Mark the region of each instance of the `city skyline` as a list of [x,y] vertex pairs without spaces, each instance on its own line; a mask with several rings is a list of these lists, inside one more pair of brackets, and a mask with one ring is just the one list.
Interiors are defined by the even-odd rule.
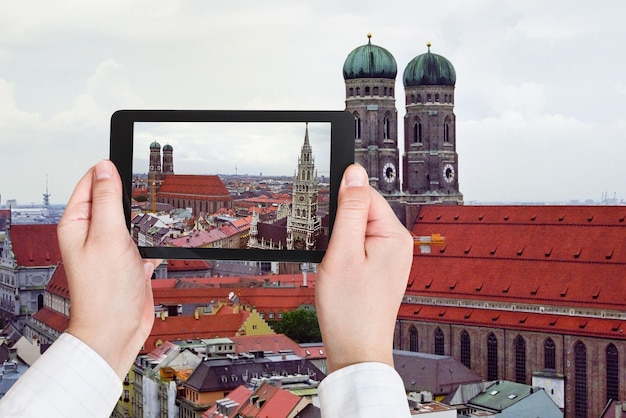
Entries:
[[0,19],[0,119],[3,174],[0,184],[1,203],[14,198],[21,204],[41,203],[47,173],[52,204],[64,204],[86,168],[108,155],[109,115],[121,108],[202,109],[344,109],[344,85],[340,70],[348,52],[367,42],[366,33],[373,33],[372,42],[391,51],[399,65],[396,89],[400,139],[403,129],[404,103],[401,73],[412,58],[426,51],[426,42],[432,42],[432,51],[449,59],[457,69],[456,104],[460,188],[466,203],[487,202],[599,200],[604,196],[626,199],[626,166],[620,162],[626,151],[626,84],[622,72],[626,58],[619,42],[626,37],[626,29],[621,21],[626,5],[612,0],[599,7],[590,3],[461,1],[387,2],[384,8],[373,2],[294,4],[278,0],[268,4],[249,2],[229,4],[158,2],[147,10],[143,2],[93,2],[88,6],[65,2],[8,3]]
[[[150,144],[156,142],[162,146],[169,145],[173,146],[174,170],[176,174],[228,175],[239,174],[243,175],[282,176],[294,176],[306,128],[305,123],[229,123],[202,122],[196,123],[168,122],[158,123],[136,123],[134,130],[133,174],[148,173],[149,164]],[[308,123],[309,140],[314,151],[319,175],[328,178],[330,174],[330,123]]]

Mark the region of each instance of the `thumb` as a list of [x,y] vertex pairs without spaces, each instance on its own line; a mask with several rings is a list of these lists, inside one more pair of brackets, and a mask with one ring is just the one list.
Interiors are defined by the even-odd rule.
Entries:
[[356,164],[352,164],[345,171],[340,186],[338,196],[338,207],[327,254],[335,254],[341,258],[364,257],[365,253],[364,248],[365,238],[371,199],[367,173],[364,168]]
[[123,211],[122,196],[122,186],[120,177],[114,164],[110,161],[106,160],[102,160],[94,167],[94,177],[92,187],[92,205],[91,210],[92,214],[89,235],[94,238],[102,236],[106,236],[111,233],[117,234],[126,230],[126,224]]

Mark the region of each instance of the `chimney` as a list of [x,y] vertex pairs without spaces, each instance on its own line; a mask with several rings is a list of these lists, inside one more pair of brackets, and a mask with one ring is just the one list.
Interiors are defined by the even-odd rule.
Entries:
[[303,274],[303,285],[301,286],[305,287],[308,287],[307,282],[307,271],[306,269],[302,272]]

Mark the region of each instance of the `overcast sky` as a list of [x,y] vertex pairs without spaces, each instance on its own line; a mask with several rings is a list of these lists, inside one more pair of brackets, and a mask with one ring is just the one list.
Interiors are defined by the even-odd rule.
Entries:
[[108,155],[109,115],[121,108],[202,109],[344,109],[343,62],[350,51],[367,42],[366,33],[373,33],[372,42],[389,50],[398,62],[396,93],[401,130],[404,111],[402,72],[412,58],[426,51],[426,42],[432,42],[432,51],[448,58],[457,69],[456,106],[460,188],[466,202],[600,200],[604,192],[626,200],[626,24],[626,3],[622,1],[505,1],[501,0],[415,1],[328,0],[304,2],[282,0],[246,1],[109,0],[105,1],[5,1],[0,16],[0,202],[15,198],[20,203],[41,202],[47,173],[52,203],[63,203],[86,168]]

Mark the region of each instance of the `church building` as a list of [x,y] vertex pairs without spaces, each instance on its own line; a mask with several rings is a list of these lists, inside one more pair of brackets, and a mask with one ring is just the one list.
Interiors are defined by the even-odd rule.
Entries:
[[[396,62],[390,52],[369,42],[349,53],[343,68],[346,91],[346,107],[355,117],[355,161],[366,168],[372,185],[385,197],[416,240],[412,267],[406,292],[396,323],[394,348],[454,357],[487,381],[506,380],[543,387],[567,418],[599,417],[610,400],[626,401],[626,333],[626,304],[623,291],[626,278],[626,206],[465,206],[459,187],[456,121],[454,112],[456,73],[451,61],[428,50],[408,63],[403,74],[405,106],[402,162],[398,148],[395,94]],[[443,238],[429,243],[437,233]]]
[[[445,57],[431,52],[429,43],[427,52],[417,56],[407,64],[403,74],[405,102],[404,131],[404,150],[401,163],[398,145],[398,118],[395,104],[397,65],[391,53],[384,48],[371,43],[371,35],[368,35],[368,43],[356,48],[348,54],[343,67],[343,75],[345,82],[346,110],[351,112],[355,119],[355,161],[364,167],[369,175],[371,184],[384,195],[405,225],[411,225],[421,204],[463,204],[463,197],[459,190],[458,171],[458,157],[456,151],[456,118],[454,112],[454,94],[456,75],[454,67]],[[402,185],[399,179],[402,170]]]
[[163,204],[182,209],[191,208],[193,216],[212,214],[223,208],[232,208],[232,196],[218,175],[183,175],[174,173],[173,147],[167,143],[162,149],[164,154],[161,159],[161,145],[155,141],[150,144],[150,150],[148,180],[149,200],[155,199],[157,203]]

